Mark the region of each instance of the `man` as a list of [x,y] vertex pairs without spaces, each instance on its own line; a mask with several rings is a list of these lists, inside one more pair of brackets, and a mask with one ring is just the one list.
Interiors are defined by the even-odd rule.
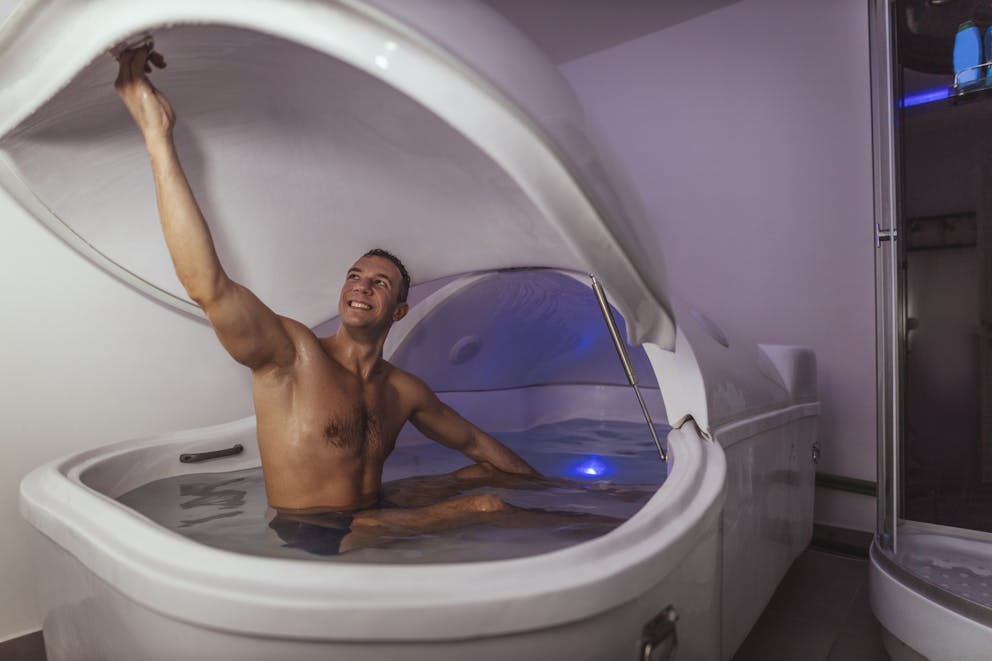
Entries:
[[220,264],[208,228],[181,167],[172,137],[176,116],[166,97],[151,85],[146,75],[153,65],[165,67],[164,58],[147,46],[121,52],[116,89],[141,131],[150,156],[162,228],[178,277],[189,295],[204,311],[224,347],[236,361],[251,368],[258,440],[269,505],[296,521],[314,513],[343,512],[350,528],[398,525],[413,528],[476,517],[476,513],[507,508],[493,496],[464,497],[413,509],[380,509],[382,467],[403,425],[409,420],[425,435],[468,456],[479,464],[458,475],[462,477],[501,472],[524,475],[536,474],[523,459],[450,409],[421,381],[382,359],[382,348],[391,325],[406,315],[409,277],[400,261],[385,251],[371,250],[349,269],[337,303],[342,324],[334,336],[318,338],[302,323],[276,314],[246,288],[229,278]]

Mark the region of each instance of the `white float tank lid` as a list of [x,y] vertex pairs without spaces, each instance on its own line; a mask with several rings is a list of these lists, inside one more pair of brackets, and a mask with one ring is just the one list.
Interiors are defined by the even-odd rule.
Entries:
[[116,43],[149,32],[169,65],[151,76],[177,109],[176,140],[185,168],[211,227],[225,268],[277,311],[314,326],[334,315],[344,272],[366,249],[383,246],[402,257],[416,281],[486,269],[539,265],[597,273],[626,319],[631,340],[672,348],[676,335],[655,236],[620,173],[605,164],[571,88],[540,51],[501,17],[477,3],[428,0],[323,1],[281,0],[226,1],[32,0],[19,7],[0,31],[0,181],[32,212],[101,265],[153,295],[193,311],[175,276],[158,227],[151,174],[140,136],[112,88],[117,65],[106,51]]

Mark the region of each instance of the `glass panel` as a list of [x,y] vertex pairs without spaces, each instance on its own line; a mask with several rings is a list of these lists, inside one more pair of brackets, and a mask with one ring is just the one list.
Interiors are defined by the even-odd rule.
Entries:
[[[984,227],[987,209],[992,209],[992,195],[988,191],[992,170],[988,147],[992,146],[992,95],[984,91],[985,77],[965,87],[955,86],[955,70],[968,66],[961,54],[988,59],[992,34],[978,29],[971,14],[931,8],[923,13],[909,0],[899,0],[895,19],[902,22],[896,60],[908,100],[898,109],[899,141],[898,163],[902,186],[898,196],[903,237],[901,248],[905,306],[898,319],[904,326],[898,356],[904,366],[902,402],[903,441],[901,470],[903,519],[981,531],[992,531],[992,449],[982,428],[988,428],[989,410],[988,342],[986,320],[992,318],[989,293],[987,232]],[[907,101],[926,89],[948,89],[950,97],[916,104]],[[943,59],[929,43],[943,43],[946,47]],[[978,40],[978,55],[971,53]]]

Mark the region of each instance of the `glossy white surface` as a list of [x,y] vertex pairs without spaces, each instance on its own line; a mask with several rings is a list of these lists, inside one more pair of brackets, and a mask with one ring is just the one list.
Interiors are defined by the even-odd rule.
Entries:
[[[425,641],[411,654],[440,655],[465,653],[463,644],[454,642],[466,631],[479,639],[473,652],[494,659],[521,644],[539,658],[559,658],[557,650],[573,649],[542,628],[573,632],[602,658],[629,644],[630,625],[616,630],[616,609],[647,619],[644,603],[655,609],[673,602],[683,615],[679,629],[685,658],[730,658],[795,556],[808,541],[811,526],[812,468],[808,449],[815,437],[815,405],[798,405],[719,429],[714,443],[693,435],[691,422],[671,435],[672,472],[664,486],[637,517],[604,538],[553,554],[500,563],[424,567],[327,566],[315,572],[312,564],[231,555],[170,534],[108,498],[150,480],[191,470],[174,459],[179,453],[245,444],[245,455],[191,468],[198,471],[235,470],[257,464],[253,419],[99,449],[38,469],[21,485],[24,517],[46,538],[38,558],[47,557],[39,572],[52,649],[85,649],[96,644],[107,658],[127,658],[137,653],[155,659],[157,640],[179,634],[222,655],[244,653],[243,635],[289,637],[283,650],[301,654],[349,654],[356,635],[378,649],[394,637]],[[447,399],[474,420],[511,428],[576,415],[606,415],[635,421],[638,413],[626,388],[561,385],[497,393],[451,393]],[[115,641],[93,641],[91,616],[107,622],[128,620],[127,634]],[[271,640],[258,645],[259,659],[271,653]],[[383,634],[381,619],[404,622]],[[82,592],[63,592],[58,585],[79,585]],[[331,647],[314,652],[312,640],[320,640]],[[724,489],[733,495],[721,515]],[[423,585],[438,586],[425,596]],[[714,552],[713,539],[723,540]]]
[[[81,650],[93,650],[105,661],[171,661],[177,658],[208,658],[219,661],[288,659],[322,661],[400,657],[417,661],[460,661],[464,659],[540,661],[555,660],[625,658],[640,636],[640,626],[675,599],[684,618],[679,624],[680,659],[717,659],[718,638],[716,621],[711,615],[718,596],[708,578],[719,550],[719,540],[715,533],[702,540],[667,577],[652,585],[638,598],[589,620],[569,623],[553,629],[532,629],[507,635],[470,639],[452,638],[412,642],[393,642],[378,636],[366,641],[355,635],[329,645],[326,641],[249,637],[222,630],[204,628],[151,611],[88,573],[76,559],[38,533],[31,541],[39,560],[53,571],[43,579],[42,591],[52,597],[46,640],[50,660],[78,659]],[[389,630],[390,622],[370,615],[380,630]],[[431,613],[422,611],[413,617],[418,622],[431,621]]]
[[[879,622],[897,641],[886,646],[896,659],[910,659],[913,651],[929,659],[953,659],[963,661],[986,661],[992,646],[992,628],[986,610],[984,615],[968,614],[963,607],[954,608],[936,601],[922,590],[915,588],[897,572],[891,571],[879,557],[883,553],[873,544],[869,578],[870,599],[872,610]],[[949,566],[954,556],[973,555],[972,565],[981,557],[980,563],[987,566],[992,553],[992,544],[968,539],[957,539],[951,535],[919,534],[911,533],[899,535],[900,555],[916,553],[932,557],[937,565]],[[899,642],[909,647],[909,651],[902,650]]]
[[992,609],[992,534],[978,531],[968,531],[970,538],[952,536],[959,529],[952,529],[952,535],[944,535],[933,532],[913,531],[910,524],[904,524],[898,539],[898,552],[895,558],[901,567],[932,585],[936,585],[966,600]]
[[813,499],[816,467],[812,460],[812,447],[818,437],[816,408],[798,406],[715,434],[728,456],[727,493],[721,521],[724,550],[722,561],[723,658],[729,659],[747,636],[795,558],[810,544],[813,527]]
[[[256,0],[249,5],[187,0],[167,4],[105,0],[84,4],[51,0],[26,3],[0,34],[0,143],[25,187],[14,192],[21,197],[37,196],[72,233],[109,260],[108,267],[182,299],[154,226],[153,202],[141,144],[111,89],[115,63],[102,53],[117,42],[150,29],[172,64],[155,79],[171,96],[181,117],[179,140],[191,176],[207,210],[221,254],[231,271],[280,311],[314,326],[330,317],[327,290],[359,253],[378,243],[400,250],[418,281],[476,269],[540,264],[597,272],[608,285],[619,309],[632,319],[631,337],[670,346],[674,337],[659,258],[635,202],[593,151],[574,95],[553,66],[500,17],[481,5],[405,1],[379,4],[402,16],[403,24],[365,3]],[[430,25],[429,40],[419,31]],[[456,60],[446,48],[459,48]]]
[[[232,470],[258,465],[253,419],[94,450],[35,470],[22,484],[22,512],[51,548],[39,554],[39,574],[51,650],[102,644],[106,658],[127,658],[140,649],[152,659],[159,636],[204,627],[189,639],[216,646],[220,659],[245,649],[238,636],[295,638],[285,649],[309,649],[317,639],[331,646],[319,654],[347,653],[356,637],[377,646],[395,638],[425,641],[412,654],[444,654],[465,633],[484,640],[475,651],[483,658],[500,658],[516,635],[530,641],[547,639],[526,658],[569,658],[555,655],[562,642],[540,628],[565,631],[580,621],[593,630],[599,656],[622,649],[616,630],[615,608],[649,618],[644,602],[657,610],[671,602],[683,613],[679,627],[685,658],[730,659],[794,558],[808,542],[812,524],[812,464],[808,452],[816,433],[813,412],[786,411],[749,424],[750,434],[735,439],[724,456],[722,445],[695,437],[691,423],[671,434],[672,471],[664,486],[636,517],[606,537],[552,554],[505,562],[419,567],[315,564],[236,555],[207,547],[167,532],[109,498],[146,482],[182,472]],[[448,400],[472,418],[486,419],[483,409],[500,409],[500,421],[511,428],[559,416],[606,414],[632,420],[638,416],[624,387],[585,392],[588,387],[557,386],[523,390],[517,402],[504,390],[495,399],[470,393],[448,395]],[[245,444],[245,455],[191,467],[175,461],[178,453],[227,447],[236,441]],[[130,622],[120,641],[93,641],[91,617]],[[268,642],[259,645],[259,659],[272,652]],[[381,618],[400,623],[383,632]],[[134,620],[122,604],[135,603]],[[445,639],[440,648],[429,640]],[[82,586],[66,592],[60,586]]]
[[[806,347],[760,344],[732,329],[712,328],[690,304],[675,298],[676,317],[679,321],[674,351],[665,351],[651,343],[644,346],[658,379],[670,424],[675,427],[692,417],[711,438],[716,428],[731,429],[749,425],[749,421],[785,409],[796,407],[819,411],[815,354]],[[724,443],[731,441],[724,431]]]
[[[123,619],[108,594],[115,591],[159,616],[164,627],[173,620],[242,636],[284,638],[327,643],[329,656],[339,641],[389,642],[443,641],[519,634],[577,623],[604,632],[594,619],[604,615],[603,626],[613,623],[612,610],[633,607],[641,624],[668,603],[686,603],[686,658],[713,659],[718,655],[717,534],[725,471],[721,447],[698,438],[691,424],[669,435],[675,463],[669,478],[644,509],[624,525],[602,538],[554,553],[508,561],[430,566],[336,565],[241,556],[207,547],[148,524],[146,519],[107,497],[177,469],[176,452],[251,440],[253,419],[233,424],[108,447],[45,466],[31,474],[22,485],[22,512],[36,529],[64,550],[49,555],[56,563],[42,570],[47,635],[69,637],[53,641],[53,649],[72,649],[87,620],[79,612],[98,613],[106,609]],[[258,462],[251,442],[245,456],[213,462],[202,470],[233,470]],[[135,626],[125,628],[129,644],[152,645],[162,628],[156,623],[147,637]],[[600,657],[629,649],[630,639],[620,642],[611,634],[598,645]],[[125,658],[135,648],[104,642],[110,658]],[[528,658],[560,658],[552,645]],[[62,584],[88,587],[84,594],[52,587]],[[548,645],[562,644],[552,635]]]
[[[64,0],[27,2],[0,35],[0,182],[34,215],[94,262],[146,293],[197,315],[176,279],[157,226],[151,183],[140,138],[113,92],[114,61],[102,51],[127,36],[151,30],[171,64],[154,75],[180,112],[177,140],[227,269],[279,312],[315,327],[333,316],[336,284],[355,257],[376,244],[399,252],[418,281],[487,268],[540,265],[598,273],[616,307],[629,320],[629,338],[676,352],[654,357],[672,425],[692,417],[703,431],[790,403],[788,384],[755,371],[754,341],[719,329],[696,309],[679,304],[685,339],[678,341],[655,240],[636,197],[597,140],[568,84],[537,50],[500,17],[481,5],[460,2],[456,9],[438,1],[280,3],[278,12],[265,12],[272,0],[256,0],[251,11],[222,2],[128,3],[126,12],[113,0],[71,6]],[[55,62],[52,52],[69,30],[86,34]]]

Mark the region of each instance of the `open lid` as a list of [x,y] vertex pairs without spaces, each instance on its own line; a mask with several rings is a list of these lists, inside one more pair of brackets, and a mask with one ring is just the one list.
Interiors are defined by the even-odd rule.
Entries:
[[152,178],[140,136],[112,88],[117,65],[107,52],[115,44],[150,32],[169,66],[152,77],[177,109],[176,139],[186,172],[209,221],[225,268],[276,310],[314,327],[335,314],[336,296],[346,269],[367,249],[380,246],[399,254],[417,282],[484,269],[539,265],[597,273],[628,323],[630,339],[672,349],[676,334],[656,241],[628,186],[604,162],[571,88],[540,52],[500,16],[476,3],[433,0],[324,0],[258,0],[248,3],[202,0],[151,2],[131,0],[30,0],[17,8],[0,33],[0,183],[36,216],[103,267],[155,297],[197,314],[176,279],[158,226]]

